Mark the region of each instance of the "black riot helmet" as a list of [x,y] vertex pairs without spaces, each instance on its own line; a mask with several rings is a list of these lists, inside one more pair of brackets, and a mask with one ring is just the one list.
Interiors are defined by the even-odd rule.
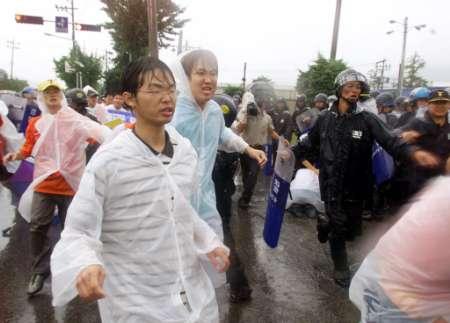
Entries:
[[87,98],[85,93],[81,89],[77,88],[73,88],[66,91],[65,95],[67,100],[68,105],[72,108],[76,110],[80,110],[86,108],[87,106]]
[[233,98],[226,94],[221,94],[213,97],[214,101],[219,104],[223,113],[226,127],[230,127],[234,121],[237,115],[237,111]]
[[338,74],[335,80],[334,85],[336,92],[337,98],[341,97],[341,91],[343,86],[347,83],[352,81],[356,81],[360,82],[362,87],[360,97],[369,96],[370,92],[370,87],[368,83],[367,78],[361,73],[353,69],[346,69]]

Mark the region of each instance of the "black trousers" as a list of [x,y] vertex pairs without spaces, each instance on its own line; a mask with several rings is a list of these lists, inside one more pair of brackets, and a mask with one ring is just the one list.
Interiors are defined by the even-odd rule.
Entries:
[[217,158],[213,173],[213,180],[215,185],[216,201],[217,208],[222,219],[224,238],[224,242],[230,249],[230,267],[226,273],[228,282],[231,290],[237,290],[243,287],[248,287],[248,281],[244,271],[244,268],[236,251],[236,248],[230,225],[231,218],[232,214],[231,210],[232,204],[232,196],[235,191],[235,185],[233,179],[237,167],[238,157],[237,155],[220,152]]
[[70,196],[33,192],[32,209],[30,225],[30,230],[31,252],[33,260],[32,265],[32,273],[37,274],[48,275],[50,272],[50,258],[53,247],[48,238],[47,234],[51,225],[56,207],[58,207],[58,216],[63,229],[67,210],[73,198],[74,197]]
[[243,185],[243,190],[241,198],[247,203],[249,203],[251,199],[254,192],[254,189],[256,185],[259,172],[260,172],[260,168],[257,161],[249,157],[248,155],[242,154],[240,158],[241,165],[241,169]]
[[343,271],[348,270],[348,263],[346,245],[346,241],[352,241],[362,233],[362,223],[363,201],[343,201],[340,206],[337,202],[329,202],[325,203],[326,213],[329,221],[331,233],[330,234],[329,241],[331,256],[334,265],[334,269],[338,271]]

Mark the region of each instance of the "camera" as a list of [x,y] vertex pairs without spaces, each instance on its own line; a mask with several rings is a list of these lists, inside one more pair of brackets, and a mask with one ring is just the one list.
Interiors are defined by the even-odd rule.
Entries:
[[248,102],[247,109],[247,115],[250,116],[257,116],[258,114],[258,109],[255,103],[254,102],[250,102],[249,104]]

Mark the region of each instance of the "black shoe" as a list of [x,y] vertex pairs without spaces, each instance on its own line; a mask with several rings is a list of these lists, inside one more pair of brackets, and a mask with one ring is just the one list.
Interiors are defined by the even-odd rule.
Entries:
[[3,230],[2,231],[2,236],[5,237],[10,237],[11,235],[11,233],[12,227],[9,227]]
[[317,216],[317,237],[320,243],[326,243],[329,239],[329,235],[331,231],[330,225],[328,220],[325,215],[326,214],[318,213]]
[[237,289],[231,289],[230,292],[230,302],[233,303],[240,303],[245,302],[251,299],[252,289],[251,290],[248,286]]
[[41,291],[44,285],[45,277],[44,275],[40,274],[33,274],[31,278],[29,283],[28,288],[27,294],[30,296],[32,296]]
[[241,197],[238,201],[238,207],[242,209],[248,209],[249,207],[249,202],[248,202],[243,198]]
[[349,270],[335,270],[334,272],[334,276],[333,278],[335,283],[339,286],[343,288],[348,288],[350,287],[351,279],[351,275]]

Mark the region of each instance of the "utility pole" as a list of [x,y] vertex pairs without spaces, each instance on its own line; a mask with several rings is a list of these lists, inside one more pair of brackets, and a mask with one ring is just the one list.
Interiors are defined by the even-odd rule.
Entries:
[[148,29],[149,37],[148,39],[149,53],[151,57],[158,58],[158,53],[157,34],[158,30],[157,29],[157,9],[156,0],[147,0],[147,9],[148,25]]
[[[75,28],[75,13],[74,0],[69,0],[72,2],[71,3],[70,7],[65,6],[61,6],[55,5],[56,9],[59,11],[64,11],[68,12],[70,10],[71,14],[72,24],[72,49],[75,53],[75,57],[78,58],[78,53],[76,45]],[[81,76],[81,72],[76,70],[75,74],[76,80],[76,86],[77,88],[81,88],[82,84]]]
[[61,6],[55,5],[55,6],[58,11],[62,11],[69,12],[70,9],[70,11],[72,22],[71,20],[72,30],[72,47],[74,50],[76,46],[75,27],[76,23],[75,22],[75,15],[74,13],[77,8],[74,7],[74,0],[70,0],[71,2],[71,6],[69,7],[65,6]]
[[386,61],[386,59],[382,59],[384,60],[378,61],[375,64],[375,80],[376,87],[378,90],[383,89],[384,83],[385,82],[384,73],[387,68]]
[[183,43],[183,31],[181,30],[179,34],[178,43],[177,51],[177,55],[180,55],[182,51]]
[[14,38],[13,40],[7,41],[7,47],[10,48],[11,48],[11,54],[10,71],[10,78],[12,81],[13,77],[14,59],[14,54],[16,49],[21,49],[18,47],[19,43],[15,42]]
[[[408,17],[405,17],[402,23],[395,20],[390,20],[389,23],[392,24],[397,24],[402,26],[403,28],[402,50],[401,57],[401,61],[399,70],[399,74],[398,87],[399,95],[402,95],[404,82],[404,75],[405,65],[406,51],[407,37],[409,29],[408,21]],[[418,31],[422,29],[427,27],[427,25],[425,24],[419,24],[421,25],[417,25],[411,26]],[[389,30],[386,34],[390,35],[390,34],[394,33],[394,30]],[[433,29],[431,33],[434,33]]]
[[336,0],[336,7],[334,23],[333,34],[332,43],[331,47],[330,60],[335,60],[336,58],[337,48],[339,29],[340,21],[340,17],[342,2],[342,0]]
[[401,62],[399,80],[399,95],[402,95],[404,80],[405,61],[406,51],[406,47],[408,28],[408,17],[404,17],[403,28],[403,38],[402,51]]
[[72,25],[72,43],[74,50],[76,46],[75,31],[75,23],[74,10],[75,12],[74,4],[74,0],[71,0],[71,8]]
[[246,74],[247,64],[245,61],[244,65],[243,74],[242,82],[243,80],[243,92],[245,92],[246,84]]
[[109,70],[109,65],[108,67],[109,59],[109,55],[113,54],[112,53],[111,51],[107,50],[105,50],[105,54],[104,58],[105,62],[105,72],[108,72]]

